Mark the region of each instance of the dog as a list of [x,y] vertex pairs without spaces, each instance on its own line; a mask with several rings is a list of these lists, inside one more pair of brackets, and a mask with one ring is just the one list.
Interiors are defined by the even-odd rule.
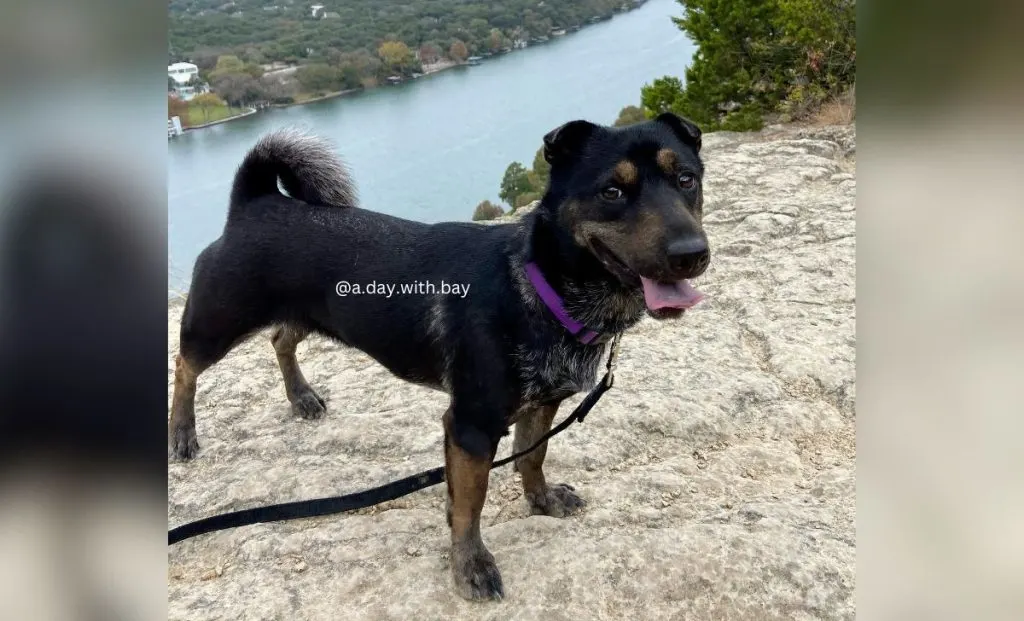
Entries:
[[[286,129],[263,137],[246,156],[235,176],[224,233],[198,256],[182,318],[169,429],[169,451],[178,459],[191,459],[198,450],[193,407],[198,376],[251,334],[269,325],[287,396],[296,415],[312,419],[325,415],[325,402],[304,378],[295,357],[296,344],[312,332],[365,352],[401,379],[445,391],[451,398],[443,419],[451,568],[458,594],[470,600],[500,599],[505,595],[499,570],[480,536],[480,517],[499,440],[515,425],[514,450],[526,449],[550,429],[561,400],[592,387],[609,340],[649,314],[659,320],[678,317],[703,297],[689,281],[706,271],[711,256],[702,220],[704,166],[700,157],[701,131],[693,122],[665,112],[652,120],[618,129],[575,119],[543,136],[543,154],[550,166],[550,181],[537,209],[513,224],[452,222],[429,225],[358,208],[356,190],[346,167],[323,140]],[[547,483],[543,471],[545,445],[515,463],[532,513],[562,517],[578,511],[585,503],[571,485]],[[468,295],[338,295],[334,285],[407,282],[460,283]]]

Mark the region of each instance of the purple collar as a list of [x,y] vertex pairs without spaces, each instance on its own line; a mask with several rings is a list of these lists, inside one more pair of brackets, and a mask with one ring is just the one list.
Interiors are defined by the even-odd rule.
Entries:
[[599,336],[598,332],[589,329],[583,324],[570,317],[564,306],[561,298],[545,279],[538,266],[534,262],[530,262],[525,265],[525,270],[528,278],[543,302],[565,328],[583,344],[591,344]]

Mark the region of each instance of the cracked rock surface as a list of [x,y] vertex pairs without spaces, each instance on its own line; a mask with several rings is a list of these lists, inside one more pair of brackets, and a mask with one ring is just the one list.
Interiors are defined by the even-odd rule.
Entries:
[[[481,533],[502,572],[507,598],[499,603],[469,603],[456,596],[449,573],[443,485],[355,514],[239,528],[190,539],[170,548],[168,578],[170,620],[252,619],[681,620],[711,619],[754,620],[854,619],[855,555],[855,127],[796,128],[775,126],[759,134],[706,134],[705,227],[712,243],[712,266],[696,284],[709,298],[676,322],[645,319],[623,337],[616,384],[587,419],[550,442],[545,468],[549,483],[571,483],[588,503],[582,513],[563,519],[531,515],[516,475],[509,467],[492,473]],[[267,333],[240,346],[199,378],[196,409],[200,451],[194,462],[169,464],[168,518],[171,525],[234,509],[346,493],[381,484],[443,463],[441,417],[448,399],[441,393],[399,381],[362,353],[311,337],[297,351],[304,374],[329,404],[322,420],[303,420],[292,415]],[[167,404],[171,395],[181,303],[170,303]],[[578,402],[578,396],[561,407],[558,421]],[[511,449],[506,438],[498,456]]]

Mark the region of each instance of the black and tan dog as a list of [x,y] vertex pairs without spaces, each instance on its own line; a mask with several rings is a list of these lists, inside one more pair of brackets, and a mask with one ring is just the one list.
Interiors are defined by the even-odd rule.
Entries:
[[[583,121],[570,122],[544,136],[544,153],[551,166],[550,183],[539,208],[518,223],[491,225],[464,223],[423,224],[357,208],[355,190],[342,164],[323,142],[294,132],[278,132],[265,137],[249,152],[236,174],[224,234],[198,256],[182,321],[169,432],[170,449],[177,458],[192,458],[198,449],[193,408],[197,377],[257,329],[277,325],[272,338],[290,402],[298,415],[316,419],[325,413],[325,403],[305,380],[295,359],[296,346],[309,332],[321,334],[366,352],[400,378],[446,391],[452,397],[443,421],[452,571],[459,594],[470,599],[501,598],[504,589],[494,558],[481,541],[480,517],[487,489],[489,469],[501,439],[515,423],[515,449],[527,447],[548,430],[561,400],[592,387],[609,338],[637,323],[645,311],[657,318],[677,317],[701,298],[688,281],[706,270],[710,253],[702,225],[701,131],[692,123],[668,113],[654,120],[623,128],[610,128]],[[570,485],[548,484],[542,470],[545,446],[516,463],[532,512],[562,517],[585,504]],[[426,282],[468,285],[468,295],[336,295],[339,280],[353,284]],[[278,191],[279,179],[290,197]]]

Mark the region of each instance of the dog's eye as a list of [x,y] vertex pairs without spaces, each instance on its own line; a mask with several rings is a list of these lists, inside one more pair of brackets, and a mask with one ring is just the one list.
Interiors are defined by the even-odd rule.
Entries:
[[611,201],[618,200],[622,198],[623,194],[622,190],[615,186],[608,186],[601,190],[601,196],[605,199]]
[[678,176],[678,183],[681,188],[686,189],[691,189],[696,185],[696,180],[695,176],[689,173],[683,173]]

